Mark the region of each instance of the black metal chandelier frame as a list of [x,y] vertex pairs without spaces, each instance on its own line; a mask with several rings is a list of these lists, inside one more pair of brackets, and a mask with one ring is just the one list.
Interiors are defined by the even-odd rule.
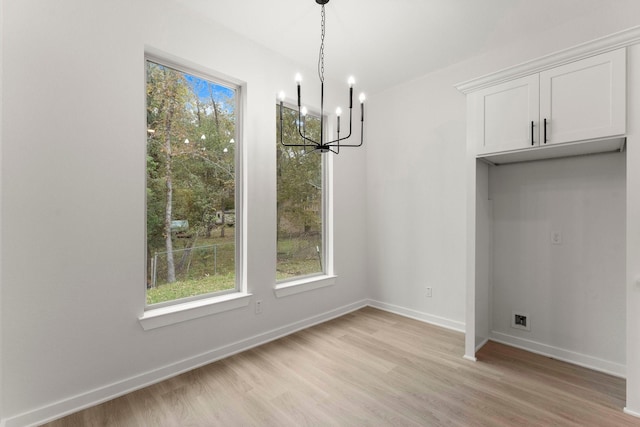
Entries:
[[305,119],[306,113],[301,101],[301,79],[300,75],[296,75],[297,89],[297,97],[298,119],[296,125],[298,133],[302,139],[302,143],[285,143],[283,136],[284,123],[283,114],[283,107],[285,95],[282,91],[279,97],[280,141],[283,146],[290,147],[302,147],[323,153],[331,152],[338,155],[340,148],[349,147],[359,147],[363,145],[364,139],[364,94],[360,94],[361,116],[360,121],[361,125],[360,134],[360,142],[357,144],[345,144],[340,142],[350,139],[352,132],[353,100],[353,86],[354,82],[353,78],[349,78],[349,131],[347,136],[340,137],[340,118],[341,112],[339,107],[336,112],[337,119],[336,128],[337,138],[329,141],[325,141],[324,112],[324,49],[325,27],[326,20],[325,11],[325,6],[330,0],[315,0],[321,7],[321,42],[318,61],[318,74],[321,86],[320,107],[320,135],[319,142],[306,136],[305,127]]

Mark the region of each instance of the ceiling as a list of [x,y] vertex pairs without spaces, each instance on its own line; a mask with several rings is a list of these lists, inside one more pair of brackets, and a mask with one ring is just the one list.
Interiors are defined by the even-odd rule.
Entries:
[[[358,87],[372,93],[426,74],[516,40],[531,36],[611,4],[610,0],[331,0],[326,6],[325,73],[329,78],[344,79],[353,74],[356,78]],[[176,0],[205,19],[224,26],[295,61],[312,68],[317,65],[320,40],[320,6],[313,0]]]

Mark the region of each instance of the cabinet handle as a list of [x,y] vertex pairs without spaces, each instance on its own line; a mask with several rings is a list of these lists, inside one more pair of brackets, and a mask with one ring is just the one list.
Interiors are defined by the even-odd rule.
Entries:
[[544,122],[544,144],[546,144],[547,140],[547,120],[545,117]]
[[534,121],[531,121],[531,145],[534,145]]

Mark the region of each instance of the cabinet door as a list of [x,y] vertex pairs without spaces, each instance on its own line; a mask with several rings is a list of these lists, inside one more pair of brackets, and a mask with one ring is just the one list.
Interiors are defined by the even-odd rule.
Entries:
[[545,71],[540,74],[540,108],[541,136],[544,144],[544,121],[546,118],[546,144],[559,143],[609,137],[624,134],[626,129],[626,48],[588,58]]
[[476,101],[480,111],[477,127],[478,154],[490,153],[530,147],[539,143],[538,128],[539,106],[539,81],[538,74],[521,78],[491,87],[478,92]]

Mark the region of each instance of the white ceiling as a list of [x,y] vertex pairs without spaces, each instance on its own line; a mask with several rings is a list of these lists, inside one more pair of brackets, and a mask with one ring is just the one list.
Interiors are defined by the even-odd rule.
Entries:
[[[611,4],[611,0],[331,0],[326,6],[325,73],[330,78],[345,79],[350,75],[356,76],[359,86],[371,93],[420,76],[521,38],[530,37],[594,10]],[[176,0],[185,6],[194,10],[205,19],[213,21],[311,68],[316,67],[320,40],[320,6],[313,0]]]

